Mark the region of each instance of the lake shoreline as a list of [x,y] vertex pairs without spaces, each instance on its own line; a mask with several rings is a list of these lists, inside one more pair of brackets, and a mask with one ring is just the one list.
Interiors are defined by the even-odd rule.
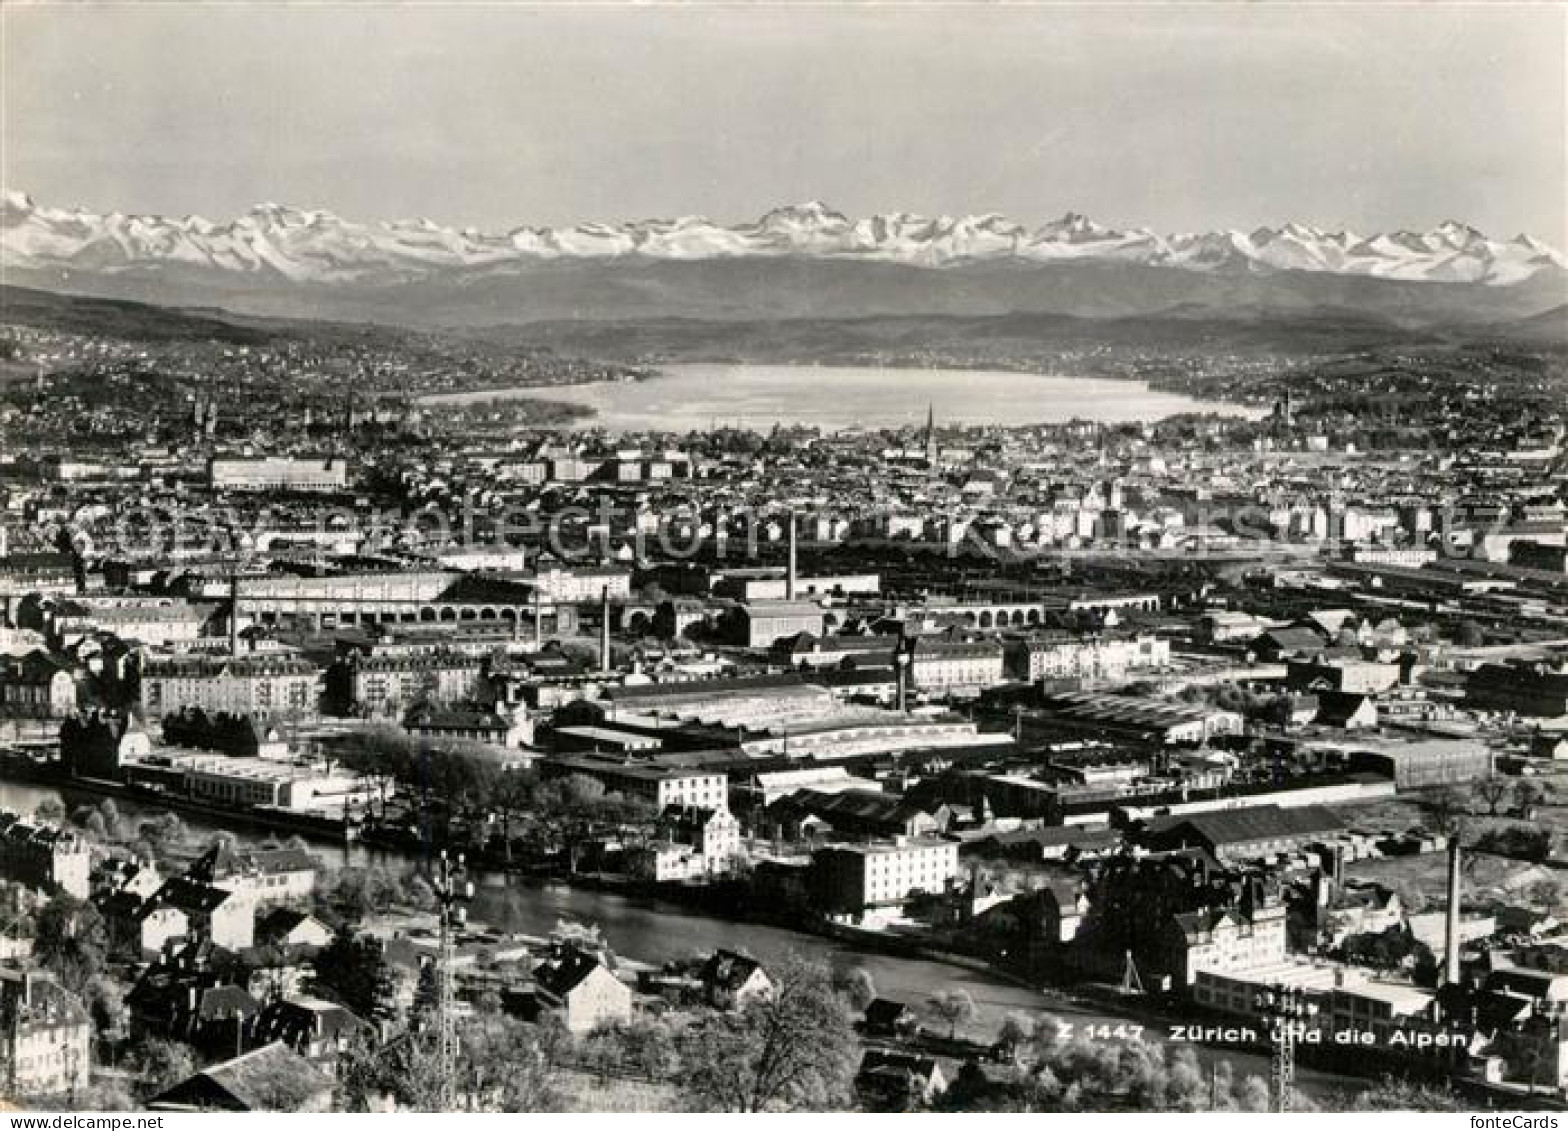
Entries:
[[[829,433],[863,430],[897,430],[923,426],[929,409],[944,428],[1045,426],[1075,422],[1108,424],[1151,423],[1176,415],[1189,414],[1257,419],[1264,407],[1158,388],[1147,379],[1122,373],[1074,374],[976,364],[933,367],[830,366],[813,363],[681,362],[656,366],[649,375],[615,381],[541,386],[515,386],[419,395],[413,402],[423,408],[534,399],[581,406],[593,415],[565,426],[627,433],[646,432],[686,433],[726,426],[764,431],[775,426],[815,427]],[[974,416],[976,405],[995,405],[990,411]]]

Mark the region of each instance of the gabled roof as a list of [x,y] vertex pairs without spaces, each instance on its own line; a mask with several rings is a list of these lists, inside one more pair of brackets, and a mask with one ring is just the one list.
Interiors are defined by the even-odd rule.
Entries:
[[183,877],[171,877],[140,910],[140,916],[144,917],[161,907],[168,906],[190,913],[209,915],[231,897],[232,893],[203,882]]
[[911,1013],[906,1003],[884,998],[876,998],[865,1007],[864,1016],[867,1026],[880,1027],[888,1027],[894,1025]]
[[1321,725],[1330,726],[1343,726],[1351,720],[1370,703],[1375,706],[1375,700],[1365,694],[1331,691],[1318,692],[1319,708],[1314,721]]
[[699,976],[704,983],[716,989],[731,992],[737,991],[763,967],[756,959],[720,948],[702,967]]
[[325,929],[331,929],[314,915],[304,911],[281,906],[268,909],[258,920],[256,926],[257,937],[275,939],[288,934],[303,924],[313,921]]
[[1255,647],[1268,643],[1284,653],[1305,653],[1314,654],[1322,652],[1328,643],[1321,634],[1313,629],[1292,626],[1285,628],[1265,630],[1254,642]]
[[252,1017],[261,1010],[261,1003],[240,986],[224,985],[210,988],[202,992],[197,1007],[197,1014],[205,1020],[214,1020],[238,1017]]
[[1326,807],[1313,805],[1286,809],[1275,805],[1259,806],[1157,818],[1149,823],[1147,834],[1151,837],[1165,837],[1184,828],[1198,842],[1216,847],[1260,840],[1335,835],[1346,829],[1344,821]]
[[564,998],[581,985],[597,969],[601,968],[602,964],[597,957],[573,947],[565,947],[558,955],[540,964],[534,971],[534,978],[539,987],[557,998]]
[[909,1075],[923,1081],[929,1081],[938,1074],[938,1065],[934,1058],[889,1050],[872,1048],[865,1051],[860,1068],[860,1074],[892,1072]]
[[276,1041],[230,1060],[210,1066],[179,1083],[152,1101],[155,1107],[287,1112],[304,1110],[319,1103],[333,1087],[333,1081],[308,1061],[281,1042]]

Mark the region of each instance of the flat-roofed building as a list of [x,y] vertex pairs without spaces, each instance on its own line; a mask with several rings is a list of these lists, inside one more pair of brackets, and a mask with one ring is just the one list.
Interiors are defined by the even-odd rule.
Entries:
[[537,564],[533,582],[542,600],[548,603],[586,602],[599,599],[608,591],[608,596],[613,600],[628,598],[631,592],[631,572],[625,569],[611,566],[568,566],[557,564]]
[[1431,739],[1404,743],[1381,743],[1351,751],[1348,758],[1349,768],[1354,771],[1372,773],[1391,778],[1398,789],[1416,789],[1434,786],[1458,784],[1489,776],[1493,767],[1492,752],[1485,746],[1473,741],[1440,739]]
[[1028,638],[1009,642],[1006,646],[1011,673],[1017,678],[1033,681],[1044,679],[1070,679],[1115,680],[1123,678],[1129,671],[1165,668],[1171,664],[1170,642],[1149,635],[1125,639]]
[[1486,710],[1507,711],[1526,716],[1551,718],[1568,715],[1568,670],[1539,663],[1517,661],[1503,664],[1485,664],[1471,674],[1466,684],[1465,695],[1467,704]]
[[344,459],[333,457],[266,456],[262,457],[216,457],[210,463],[210,483],[213,488],[250,491],[273,490],[313,492],[338,492],[348,487],[348,468]]
[[542,761],[539,766],[543,775],[552,778],[581,774],[602,782],[607,792],[617,792],[646,800],[661,812],[672,805],[728,811],[728,775],[724,772],[627,762],[585,755],[559,755]]
[[1400,684],[1402,672],[1399,663],[1385,663],[1354,659],[1333,658],[1335,659],[1293,660],[1289,662],[1287,680],[1291,688],[1300,690],[1341,692],[1355,694],[1374,694],[1393,689]]
[[1240,713],[1204,705],[1132,695],[1081,691],[1045,695],[1042,700],[1042,710],[1023,715],[1024,724],[1038,723],[1049,729],[1106,736],[1115,736],[1158,745],[1197,744],[1217,736],[1243,733],[1244,720]]
[[380,795],[356,773],[251,757],[207,756],[181,760],[182,779],[185,795],[194,799],[238,808],[263,807],[341,815],[345,805],[367,803]]
[[664,745],[658,737],[610,727],[596,726],[571,726],[558,728],[552,732],[552,742],[556,749],[564,753],[581,752],[603,752],[627,755],[657,751]]
[[95,632],[108,632],[122,639],[156,647],[181,646],[195,644],[216,620],[220,606],[216,603],[200,603],[165,597],[116,597],[112,598],[77,598],[58,602],[47,620],[52,632],[66,648]]
[[356,653],[335,664],[327,679],[335,707],[351,707],[374,714],[396,714],[418,703],[450,704],[466,700],[476,692],[484,669],[482,658],[465,652],[445,649],[404,654],[362,656]]
[[825,622],[824,610],[812,602],[758,600],[739,605],[735,614],[738,627],[738,641],[750,648],[771,648],[778,640],[804,633],[819,636],[823,633]]

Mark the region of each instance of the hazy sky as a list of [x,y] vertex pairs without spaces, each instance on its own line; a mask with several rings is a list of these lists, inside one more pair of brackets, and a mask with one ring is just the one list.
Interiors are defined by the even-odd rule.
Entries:
[[418,215],[483,228],[701,213],[726,222],[752,217],[777,204],[819,197],[844,211],[1001,212],[1031,224],[1077,209],[1104,221],[1174,231],[1298,220],[1359,229],[1427,226],[1453,216],[1505,237],[1526,229],[1563,246],[1568,222],[1565,72],[1568,8],[1560,4],[1001,6],[564,7],[500,5],[3,4],[1,180],[49,204],[229,217],[262,199],[325,208],[362,220]]

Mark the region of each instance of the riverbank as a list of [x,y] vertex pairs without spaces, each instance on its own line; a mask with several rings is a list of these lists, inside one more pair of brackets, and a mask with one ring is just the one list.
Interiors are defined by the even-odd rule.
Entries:
[[[879,995],[918,1007],[939,988],[963,988],[976,1003],[975,1031],[994,1035],[1010,1013],[1045,1014],[1087,1031],[1111,1031],[1130,1022],[1144,1025],[1143,1039],[1169,1041],[1165,1019],[1138,1002],[1076,989],[1046,986],[976,958],[905,940],[878,939],[858,929],[820,930],[806,917],[770,913],[766,908],[721,906],[712,890],[611,880],[590,874],[544,877],[492,870],[471,858],[476,889],[472,917],[506,931],[543,936],[562,918],[597,925],[617,949],[653,966],[722,948],[747,951],[766,963],[794,953],[836,968],[863,966],[871,976]],[[423,845],[394,848],[300,831],[326,861],[337,866],[375,867],[410,876],[429,853]],[[78,789],[73,783],[48,785],[0,780],[0,808],[28,814],[49,798],[73,806],[107,794]],[[1204,1065],[1228,1061],[1237,1075],[1267,1075],[1267,1056],[1259,1050],[1200,1044],[1193,1047]],[[1321,1099],[1366,1088],[1368,1080],[1304,1065],[1299,1078],[1305,1091]],[[244,828],[230,816],[183,810],[191,840]],[[130,820],[147,820],[174,809],[127,793],[115,797],[123,815]]]

